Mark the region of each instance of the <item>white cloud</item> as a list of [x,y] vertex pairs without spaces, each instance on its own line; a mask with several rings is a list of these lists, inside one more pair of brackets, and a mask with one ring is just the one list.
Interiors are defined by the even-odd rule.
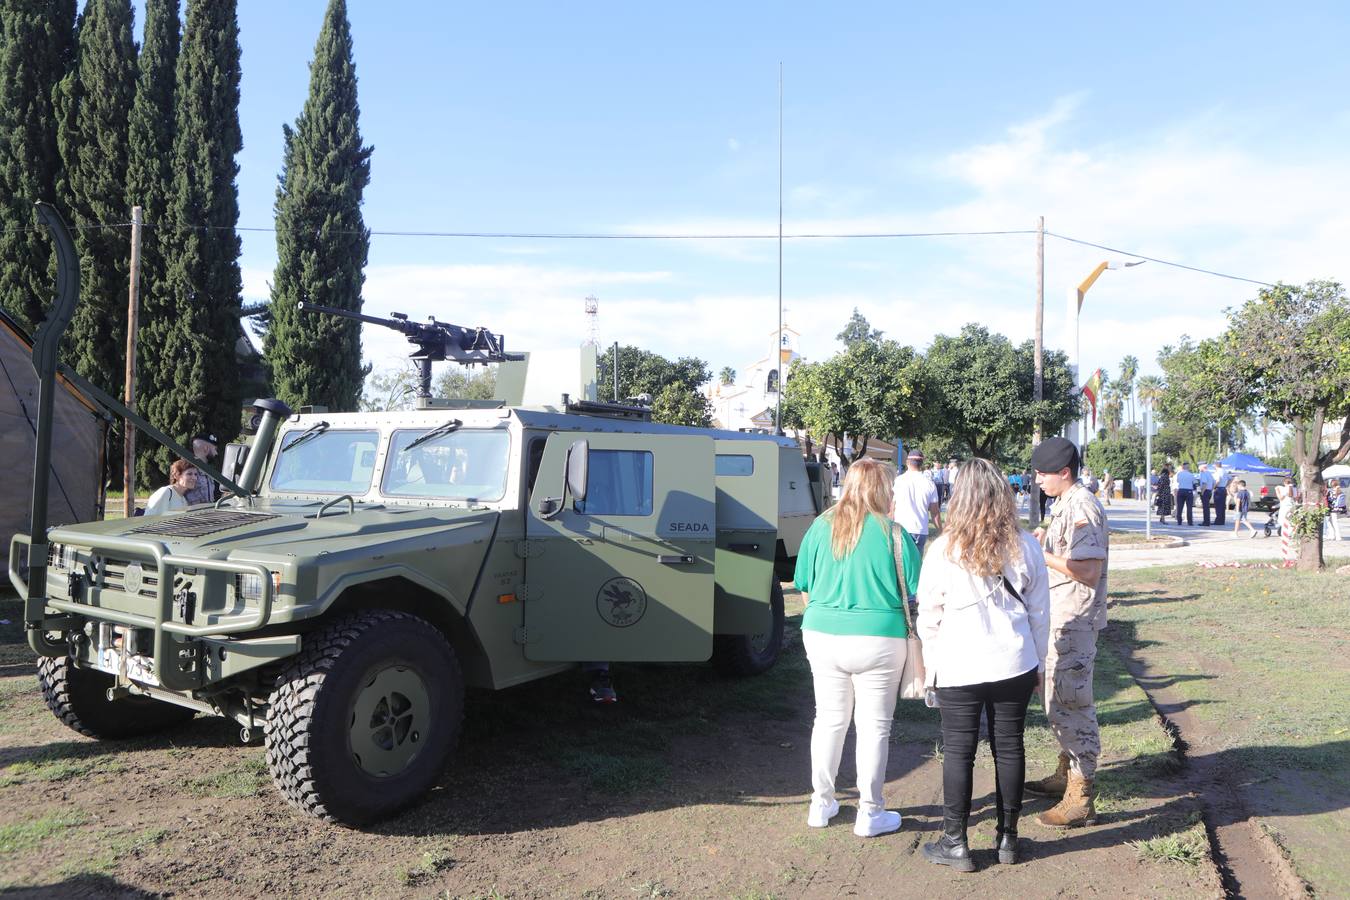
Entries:
[[728,150],[733,153],[738,152],[741,148],[741,144],[739,140],[734,137],[730,137],[727,141]]
[[[929,195],[948,183],[953,201],[897,212],[877,208],[881,187],[834,204],[849,188],[805,184],[790,194],[815,211],[870,210],[787,219],[785,233],[849,234],[1032,229],[1042,213],[1049,231],[1197,267],[1267,281],[1299,282],[1337,275],[1350,239],[1350,173],[1334,155],[1267,149],[1260,129],[1214,112],[1136,136],[1111,135],[1096,144],[1072,143],[1064,136],[1088,98],[1076,94],[1055,100],[1047,112],[1007,128],[1000,139],[954,150],[919,167]],[[835,349],[833,338],[855,302],[876,326],[921,346],[936,332],[952,333],[974,320],[1022,341],[1033,332],[1036,275],[1034,235],[1001,237],[788,241],[785,260],[785,292],[795,323],[820,323],[802,339],[807,355],[827,355]],[[1114,369],[1125,354],[1138,355],[1145,371],[1156,371],[1156,352],[1183,333],[1208,338],[1223,329],[1223,311],[1254,297],[1260,286],[1153,263],[1104,275],[1091,290],[1083,311],[1081,342],[1084,367]],[[1068,319],[1064,295],[1102,260],[1127,256],[1048,237],[1045,268],[1045,344],[1061,348]],[[729,219],[634,227],[641,232],[765,234],[777,229],[767,216],[764,220]],[[773,243],[726,241],[705,248],[717,257],[760,261],[773,255]],[[756,347],[733,330],[717,341],[732,364]],[[803,274],[821,280],[823,272],[837,285],[830,292],[802,291]]]

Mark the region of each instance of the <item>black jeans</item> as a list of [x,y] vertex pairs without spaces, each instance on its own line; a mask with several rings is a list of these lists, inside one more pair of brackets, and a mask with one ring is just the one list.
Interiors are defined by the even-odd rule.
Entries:
[[1192,489],[1178,489],[1176,500],[1175,520],[1177,525],[1182,525],[1182,513],[1184,508],[1186,516],[1186,524],[1189,526],[1194,524],[1193,519],[1193,509],[1194,495]]
[[995,761],[998,822],[1014,830],[1021,810],[1025,778],[1024,727],[1029,702],[1036,685],[1036,672],[1034,668],[1027,672],[1002,681],[955,687],[939,687],[937,691],[940,703],[943,744],[943,781],[944,815],[946,821],[964,823],[970,813],[973,779],[973,764],[979,738],[981,713],[985,715],[988,726],[991,751]]

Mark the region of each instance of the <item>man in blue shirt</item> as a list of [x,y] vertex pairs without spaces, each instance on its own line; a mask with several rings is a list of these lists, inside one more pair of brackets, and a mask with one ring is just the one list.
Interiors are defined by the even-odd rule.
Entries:
[[1186,513],[1186,524],[1193,527],[1194,490],[1196,486],[1196,479],[1194,473],[1189,470],[1189,463],[1183,462],[1180,469],[1176,474],[1175,482],[1176,490],[1176,504],[1175,517],[1177,526],[1181,525],[1182,511],[1184,505]]

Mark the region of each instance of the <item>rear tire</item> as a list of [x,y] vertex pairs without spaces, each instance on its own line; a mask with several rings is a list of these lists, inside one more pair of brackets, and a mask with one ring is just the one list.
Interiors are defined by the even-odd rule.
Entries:
[[727,676],[745,676],[762,674],[774,666],[782,649],[785,618],[785,604],[780,582],[775,578],[772,584],[770,597],[771,617],[770,631],[757,635],[714,635],[712,662],[718,671]]
[[117,740],[157,733],[187,722],[195,716],[195,710],[142,696],[128,696],[109,701],[105,692],[114,685],[113,676],[99,671],[77,667],[69,657],[42,657],[38,663],[38,679],[46,705],[59,720],[76,732],[95,739]]
[[457,658],[442,633],[427,622],[409,614],[380,610],[354,614],[306,637],[303,653],[276,679],[265,730],[267,760],[275,785],[290,803],[308,815],[349,826],[364,825],[386,817],[420,799],[438,780],[459,737],[464,710],[464,684]]

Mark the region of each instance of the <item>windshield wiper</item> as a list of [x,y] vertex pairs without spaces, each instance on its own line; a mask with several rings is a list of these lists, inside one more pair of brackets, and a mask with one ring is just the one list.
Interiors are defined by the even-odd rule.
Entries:
[[329,428],[329,423],[325,422],[319,422],[302,433],[283,447],[280,452],[283,453],[321,434]]
[[402,449],[400,453],[410,450],[422,444],[454,432],[462,426],[461,420],[451,419],[414,440]]

